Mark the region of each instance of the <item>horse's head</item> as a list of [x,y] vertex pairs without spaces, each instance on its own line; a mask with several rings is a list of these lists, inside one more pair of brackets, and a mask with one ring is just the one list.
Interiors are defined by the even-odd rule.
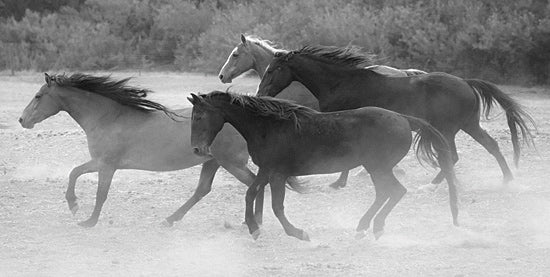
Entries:
[[40,122],[49,117],[56,114],[61,110],[61,106],[56,96],[53,92],[57,87],[55,80],[56,76],[51,76],[45,73],[45,80],[46,82],[35,95],[34,97],[24,110],[19,120],[22,127],[30,129],[34,127],[35,124]]
[[223,116],[220,111],[204,100],[203,96],[199,95],[191,94],[191,97],[187,99],[193,104],[191,130],[191,145],[195,154],[202,156],[211,156],[210,147],[214,139],[225,123]]
[[233,78],[234,78],[253,68],[254,66],[254,58],[251,52],[251,42],[249,42],[245,36],[241,34],[241,43],[235,47],[227,59],[221,70],[220,69],[219,77],[222,83],[231,83]]
[[269,65],[262,79],[257,92],[257,96],[269,96],[274,97],[280,93],[284,89],[290,85],[295,79],[291,68],[289,64],[293,54],[292,52],[286,52],[281,51],[276,53],[273,60]]

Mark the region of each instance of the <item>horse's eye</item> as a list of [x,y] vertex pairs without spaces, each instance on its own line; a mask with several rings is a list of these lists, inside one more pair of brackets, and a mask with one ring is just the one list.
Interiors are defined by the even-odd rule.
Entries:
[[37,99],[41,98],[42,95],[36,95],[35,98]]
[[232,56],[234,57],[238,57],[238,54],[237,53],[233,53]]

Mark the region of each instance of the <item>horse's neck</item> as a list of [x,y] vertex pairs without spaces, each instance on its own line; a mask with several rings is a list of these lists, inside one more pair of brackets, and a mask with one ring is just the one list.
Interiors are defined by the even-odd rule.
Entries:
[[101,124],[101,125],[112,122],[115,117],[119,114],[123,106],[110,99],[90,92],[73,89],[66,89],[62,94],[62,105],[64,110],[83,128],[85,132],[89,132]]
[[295,67],[293,71],[296,80],[304,85],[318,100],[321,106],[325,100],[331,101],[342,88],[342,86],[353,86],[353,82],[345,82],[348,80],[356,78],[357,73],[362,75],[361,80],[368,83],[370,82],[362,80],[378,74],[362,69],[349,69],[330,65],[319,62],[307,65],[303,62],[299,67]]
[[231,104],[224,104],[224,107],[220,109],[223,110],[225,121],[232,125],[245,139],[249,145],[253,145],[261,142],[260,141],[263,136],[262,135],[269,126],[266,121],[264,117],[260,117],[255,115],[248,111],[238,104],[233,103]]
[[255,70],[261,79],[264,75],[267,68],[273,59],[274,55],[274,53],[270,50],[263,47],[259,45],[252,43],[253,47],[251,52],[254,59],[254,70]]
[[325,97],[329,91],[327,90],[334,81],[335,74],[337,73],[327,69],[327,67],[321,64],[313,64],[310,66],[303,66],[306,64],[301,64],[297,67],[293,65],[293,75],[295,79],[294,81],[300,82],[302,84],[319,100]]

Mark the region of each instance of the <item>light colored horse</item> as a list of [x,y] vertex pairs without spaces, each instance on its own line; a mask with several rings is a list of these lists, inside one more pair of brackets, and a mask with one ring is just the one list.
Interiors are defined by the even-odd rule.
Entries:
[[[252,36],[240,35],[241,42],[233,49],[220,71],[219,76],[222,83],[231,83],[233,79],[250,70],[256,71],[260,78],[263,78],[266,69],[273,59],[276,52],[287,52],[287,50],[277,49],[273,47],[271,42]],[[278,98],[290,100],[302,105],[307,106],[319,111],[319,105],[317,100],[306,87],[298,82],[293,82],[276,97]],[[416,69],[409,69],[403,70],[383,65],[372,65],[367,68],[386,75],[396,77],[404,77],[414,75],[426,74],[426,72]],[[338,180],[331,184],[330,186],[335,188],[344,187],[348,178],[349,172],[347,171],[341,174]]]
[[[246,185],[252,184],[256,175],[247,168],[248,157],[247,144],[240,134],[231,126],[226,126],[214,140],[211,157],[202,157],[194,154],[190,143],[191,107],[172,112],[182,116],[172,119],[169,111],[160,104],[144,99],[149,91],[125,85],[128,79],[116,81],[106,77],[97,77],[81,74],[50,76],[46,74],[45,78],[46,82],[24,110],[19,121],[24,128],[33,128],[35,124],[61,111],[66,111],[82,128],[86,134],[91,160],[76,167],[71,171],[66,196],[67,203],[73,214],[79,209],[75,192],[75,185],[78,177],[86,173],[98,172],[99,179],[95,206],[91,218],[78,224],[87,227],[95,226],[108,193],[114,173],[119,169],[133,169],[153,171],[172,171],[203,164],[198,185],[192,197],[166,220],[163,224],[170,226],[176,221],[180,220],[200,199],[210,192],[213,179],[217,169],[221,166]],[[256,205],[256,212],[259,218],[263,208]]]

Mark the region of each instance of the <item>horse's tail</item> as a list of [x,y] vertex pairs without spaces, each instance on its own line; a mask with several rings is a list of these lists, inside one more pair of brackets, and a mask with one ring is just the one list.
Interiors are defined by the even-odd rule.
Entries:
[[416,150],[416,156],[421,163],[424,160],[434,167],[438,167],[438,156],[441,151],[447,151],[450,155],[450,147],[448,142],[444,136],[434,127],[426,121],[422,119],[405,115],[401,115],[407,119],[412,129],[418,131],[414,138],[414,143]]
[[506,94],[495,85],[489,82],[477,79],[466,79],[465,81],[471,86],[476,93],[480,96],[485,117],[488,117],[495,101],[503,108],[506,113],[507,121],[511,134],[512,143],[514,152],[514,162],[517,167],[520,155],[520,147],[518,137],[518,127],[520,131],[523,139],[528,145],[534,145],[532,134],[530,132],[526,122],[528,122],[536,129],[535,123],[532,117],[527,112],[523,110],[522,106],[508,95]]
[[287,188],[298,193],[305,193],[306,191],[304,184],[308,182],[300,180],[297,177],[293,176],[289,177],[288,177],[286,181],[287,185]]
[[454,225],[458,226],[458,217],[457,194],[456,186],[455,182],[456,178],[454,171],[450,146],[446,138],[434,127],[426,121],[415,117],[402,115],[408,120],[412,130],[416,130],[417,133],[414,139],[414,144],[416,148],[416,155],[421,163],[421,157],[435,167],[439,164],[441,169],[447,178],[447,182],[449,187],[450,206]]

